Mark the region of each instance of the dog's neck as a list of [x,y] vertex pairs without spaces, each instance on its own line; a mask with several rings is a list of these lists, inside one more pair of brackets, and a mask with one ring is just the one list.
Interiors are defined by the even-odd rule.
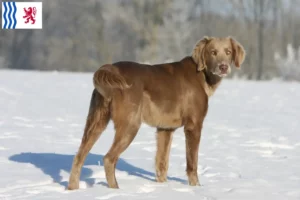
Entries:
[[190,69],[191,65],[195,70],[197,74],[198,77],[200,77],[200,82],[201,80],[202,84],[204,87],[205,92],[208,96],[208,97],[212,96],[219,85],[221,83],[222,77],[215,75],[205,69],[199,72],[198,70],[197,72],[197,65],[192,58],[192,57],[187,56],[189,57],[185,57],[181,62],[185,63],[185,65],[189,66]]
[[208,96],[208,97],[212,96],[217,88],[220,84],[222,79],[223,78],[217,75],[214,75],[214,74],[208,71],[206,70],[208,69],[204,69],[204,70],[199,73],[202,73],[203,75],[205,80],[204,84],[204,88],[206,93]]

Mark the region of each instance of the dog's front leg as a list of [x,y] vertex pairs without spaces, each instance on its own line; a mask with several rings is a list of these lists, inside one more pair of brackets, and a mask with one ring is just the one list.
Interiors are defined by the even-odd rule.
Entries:
[[172,136],[174,131],[173,129],[162,129],[158,128],[157,133],[157,144],[156,163],[156,178],[157,182],[166,182],[167,180],[167,172],[169,164],[169,156],[171,145],[172,140]]
[[199,145],[201,136],[202,122],[201,125],[197,125],[193,123],[190,124],[187,124],[184,128],[185,135],[186,139],[186,170],[189,182],[189,185],[193,186],[200,185],[198,178],[197,170],[198,162],[198,155]]

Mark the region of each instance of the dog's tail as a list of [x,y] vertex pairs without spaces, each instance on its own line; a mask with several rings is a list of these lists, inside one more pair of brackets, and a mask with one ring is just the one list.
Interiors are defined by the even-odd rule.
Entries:
[[101,67],[100,67],[94,74],[93,80],[94,86],[100,94],[101,94],[106,97],[107,97],[108,90],[113,89],[122,89],[122,90],[130,87],[131,85],[128,84],[123,76],[116,70],[115,66],[111,65],[105,65]]

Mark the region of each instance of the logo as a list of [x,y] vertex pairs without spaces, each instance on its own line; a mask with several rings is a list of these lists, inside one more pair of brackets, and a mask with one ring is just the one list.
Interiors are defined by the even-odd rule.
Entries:
[[42,2],[2,2],[2,29],[42,29]]
[[33,23],[34,25],[36,20],[34,19],[36,14],[36,7],[28,7],[28,10],[25,9],[27,8],[24,8],[25,16],[22,17],[27,19],[25,22],[26,24],[29,23],[29,19],[30,20],[32,21],[32,25]]

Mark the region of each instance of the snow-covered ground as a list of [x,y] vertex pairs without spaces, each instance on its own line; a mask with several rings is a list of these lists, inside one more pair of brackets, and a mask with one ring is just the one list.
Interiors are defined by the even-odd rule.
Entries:
[[92,73],[57,73],[12,71],[0,70],[0,200],[8,200],[19,199],[23,200],[68,199],[78,200],[87,199],[182,199],[212,200],[216,199],[233,200],[289,200],[300,199],[300,83],[285,83],[277,81],[267,82],[254,82],[230,80],[224,80],[217,92],[210,100],[210,108],[204,124],[199,157],[199,176],[202,187],[191,187],[187,185],[185,173],[185,143],[182,129],[178,129],[174,136],[170,158],[169,181],[163,184],[154,182],[155,129],[147,126],[143,125],[131,146],[122,154],[118,164],[116,173],[120,189],[107,189],[102,159],[111,145],[114,134],[113,125],[110,123],[107,129],[89,154],[82,171],[80,190],[74,191],[65,190],[73,157],[79,146],[83,131],[92,89]]

